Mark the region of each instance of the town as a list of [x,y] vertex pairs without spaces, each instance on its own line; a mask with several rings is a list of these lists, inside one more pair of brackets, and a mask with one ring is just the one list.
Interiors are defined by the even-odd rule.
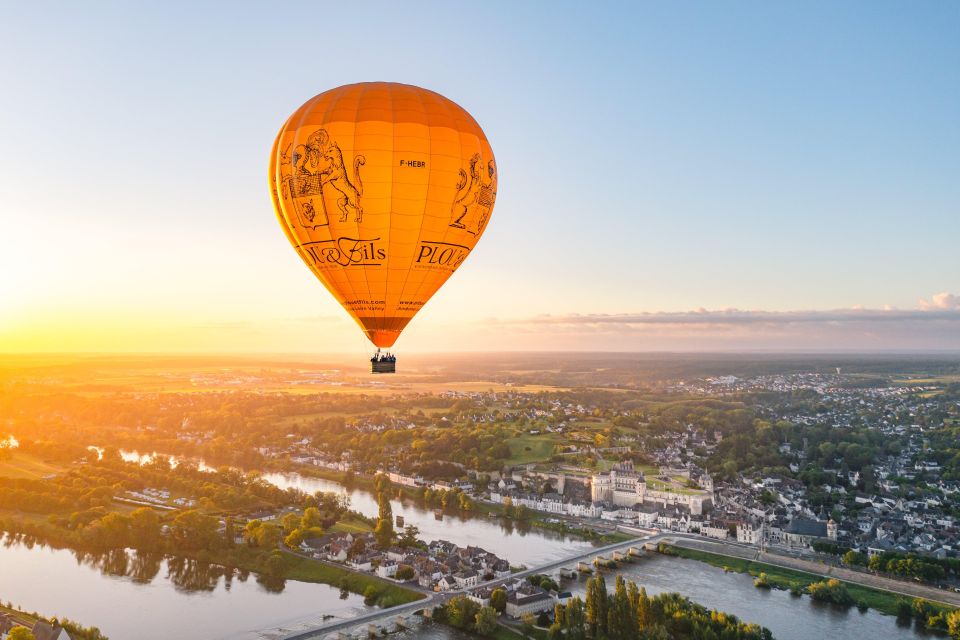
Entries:
[[[533,615],[541,624],[556,624],[554,608],[571,604],[571,580],[663,548],[715,552],[816,572],[843,570],[846,579],[950,603],[959,587],[960,389],[940,363],[866,365],[815,363],[729,366],[733,373],[706,374],[684,364],[668,375],[632,370],[615,360],[599,370],[572,367],[545,386],[524,374],[484,371],[494,382],[402,382],[376,386],[336,369],[264,365],[160,371],[152,391],[49,395],[45,390],[56,382],[34,374],[8,382],[0,462],[24,480],[0,479],[16,490],[0,494],[0,521],[10,531],[67,546],[105,548],[118,544],[159,552],[187,554],[259,574],[265,586],[281,590],[283,580],[304,575],[362,596],[367,605],[414,607],[417,597],[432,603],[462,597],[519,625]],[[581,559],[562,560],[542,572],[521,553],[424,534],[390,511],[389,503],[414,505],[440,522],[453,517],[601,545],[624,544],[605,555],[580,549]],[[924,622],[945,626],[945,618],[923,608]],[[596,387],[582,387],[584,369],[596,378]],[[194,392],[166,392],[165,387],[185,385]],[[321,565],[307,570],[291,557]]]

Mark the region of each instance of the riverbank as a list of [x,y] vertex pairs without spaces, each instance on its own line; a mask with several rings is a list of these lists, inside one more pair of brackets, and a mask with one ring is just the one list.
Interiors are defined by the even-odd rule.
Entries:
[[[725,570],[748,574],[755,577],[765,572],[768,585],[773,588],[792,591],[804,590],[810,585],[833,577],[826,575],[787,568],[759,561],[673,545],[660,545],[660,553],[700,561]],[[883,614],[897,616],[899,608],[899,603],[909,597],[904,595],[841,580],[858,605],[864,605]],[[953,611],[954,607],[941,603],[931,602],[930,606],[941,612]]]
[[364,597],[366,604],[387,608],[423,599],[422,593],[381,579],[371,575],[336,566],[296,554],[248,547],[237,547],[227,552],[221,553],[202,552],[183,555],[205,562],[248,571],[259,575],[266,584],[273,580],[291,580],[329,585]]
[[28,612],[0,603],[0,614],[5,614],[9,616],[18,624],[31,630],[37,622],[45,622],[52,625],[58,625],[66,629],[74,640],[110,640],[95,627],[85,627],[69,619],[61,619],[54,623],[53,619],[45,617],[35,612]]
[[[466,511],[454,509],[442,510],[439,505],[426,503],[422,498],[421,489],[395,484],[398,498],[405,499],[426,509],[440,510],[449,515],[463,515],[476,518],[489,517],[501,518],[517,527],[527,526],[557,533],[584,541],[608,544],[629,540],[632,536],[616,531],[608,533],[599,533],[590,528],[582,526],[573,526],[564,518],[554,515],[526,509],[524,518],[516,518],[506,515],[503,505],[484,501],[471,499],[472,508]],[[292,474],[334,482],[348,490],[355,489],[375,493],[374,477],[345,472],[336,471],[309,465],[298,465],[293,469],[271,469],[272,472],[280,474]]]

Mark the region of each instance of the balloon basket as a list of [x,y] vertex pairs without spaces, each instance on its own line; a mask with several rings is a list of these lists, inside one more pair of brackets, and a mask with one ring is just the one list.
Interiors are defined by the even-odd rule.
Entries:
[[396,373],[396,360],[391,361],[377,361],[371,362],[371,372],[375,374],[388,373]]

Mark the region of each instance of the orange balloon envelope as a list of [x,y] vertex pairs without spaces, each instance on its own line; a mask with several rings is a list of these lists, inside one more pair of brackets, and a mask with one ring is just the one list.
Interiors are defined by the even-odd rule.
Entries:
[[346,85],[317,95],[292,114],[277,136],[270,156],[269,179],[276,214],[288,239],[311,270],[356,321],[376,347],[391,347],[407,324],[470,254],[489,222],[497,191],[497,170],[492,150],[481,128],[464,109],[437,93],[410,85],[380,82]]

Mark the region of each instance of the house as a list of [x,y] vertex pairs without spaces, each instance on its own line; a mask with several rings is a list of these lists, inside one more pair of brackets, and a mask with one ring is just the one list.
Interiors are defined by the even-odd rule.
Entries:
[[399,567],[398,562],[391,560],[386,560],[379,565],[376,569],[376,575],[382,578],[389,578],[395,575]]
[[57,625],[52,625],[44,621],[37,621],[31,630],[36,640],[71,640],[71,637],[65,629]]
[[554,598],[548,593],[541,588],[529,586],[514,590],[508,593],[506,608],[506,615],[513,618],[519,618],[526,614],[537,614],[541,612],[551,610],[554,606]]
[[651,527],[656,524],[660,511],[658,507],[654,505],[644,505],[639,507],[637,512],[638,520],[638,525],[641,527]]
[[788,546],[807,547],[817,538],[827,538],[827,523],[808,519],[803,517],[798,517],[791,520],[784,531],[784,541]]
[[348,561],[348,565],[355,570],[362,571],[372,571],[372,556],[368,554],[363,554],[353,558]]
[[472,587],[477,585],[479,581],[479,575],[474,569],[468,569],[456,573],[453,576],[457,588],[463,589]]
[[437,588],[441,591],[447,591],[455,589],[457,585],[454,576],[450,575],[443,575],[437,582]]

